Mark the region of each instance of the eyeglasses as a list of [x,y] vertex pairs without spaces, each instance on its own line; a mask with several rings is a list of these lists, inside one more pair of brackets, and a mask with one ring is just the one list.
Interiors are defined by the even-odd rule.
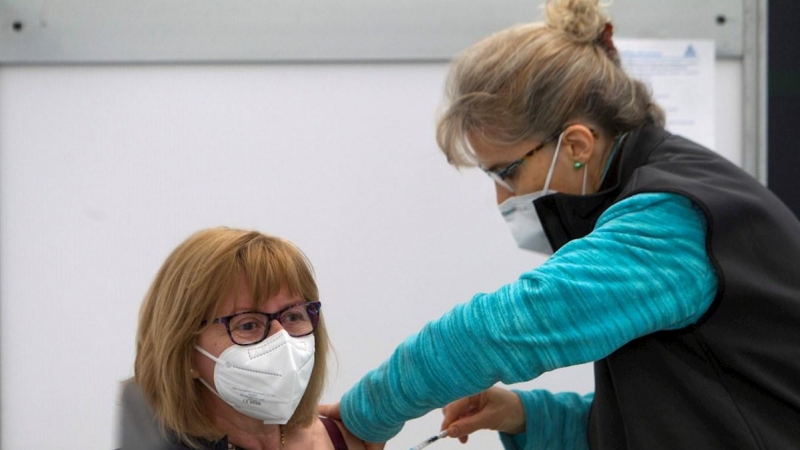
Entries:
[[557,138],[564,130],[564,128],[560,128],[559,130],[544,140],[539,144],[520,158],[512,162],[502,169],[488,169],[481,167],[482,170],[496,183],[513,193],[515,189],[505,180],[512,176],[514,172],[518,169],[525,160]]
[[[321,302],[304,302],[289,306],[275,313],[267,313],[256,311],[248,311],[217,318],[212,320],[213,324],[219,323],[224,324],[232,342],[238,345],[249,345],[256,344],[266,339],[272,321],[277,320],[290,336],[301,337],[313,333],[319,322],[319,315],[321,307]],[[201,327],[209,322],[205,320],[201,324]]]

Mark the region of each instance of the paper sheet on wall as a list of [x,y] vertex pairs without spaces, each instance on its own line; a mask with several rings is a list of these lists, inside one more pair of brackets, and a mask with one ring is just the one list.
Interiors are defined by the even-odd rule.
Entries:
[[714,109],[715,88],[714,83],[715,51],[714,40],[661,40],[615,39],[615,44],[620,54],[623,66],[630,75],[645,82],[651,89],[655,100],[666,112],[666,127],[672,134],[677,134],[715,150]]

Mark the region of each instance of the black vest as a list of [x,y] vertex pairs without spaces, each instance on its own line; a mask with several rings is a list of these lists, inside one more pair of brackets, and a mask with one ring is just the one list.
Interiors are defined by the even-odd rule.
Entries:
[[595,394],[588,425],[589,448],[607,450],[632,449],[800,449],[800,222],[769,190],[718,154],[651,125],[631,133],[598,193],[587,197],[557,194],[539,199],[534,203],[554,250],[591,232],[598,218],[612,203],[642,192],[674,192],[690,198],[704,213],[707,220],[706,249],[720,282],[713,305],[698,323],[680,330],[659,332],[634,340],[595,364]]

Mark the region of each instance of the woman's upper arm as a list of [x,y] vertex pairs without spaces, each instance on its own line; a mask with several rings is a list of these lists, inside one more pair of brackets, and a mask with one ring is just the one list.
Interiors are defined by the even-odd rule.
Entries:
[[[681,328],[696,322],[714,301],[717,285],[716,276],[705,249],[706,228],[703,214],[687,197],[665,193],[638,194],[614,205],[602,215],[592,233],[565,245],[540,267],[525,273],[517,281],[489,294],[480,294],[462,308],[453,311],[474,336],[483,340],[481,354],[487,355],[497,364],[503,362],[495,376],[506,383],[528,380],[548,370],[601,359],[632,340],[656,331]],[[456,346],[463,351],[461,358],[470,358],[468,347],[479,343],[474,342]],[[457,326],[445,323],[446,328]],[[472,320],[479,315],[483,320]]]
[[[706,251],[706,226],[704,214],[685,196],[667,193],[647,193],[633,196],[614,205],[601,216],[593,232],[584,238],[570,242],[539,268],[520,277],[518,288],[522,290],[531,283],[537,286],[536,293],[529,300],[546,304],[554,300],[550,313],[559,316],[551,329],[541,329],[537,332],[553,332],[578,346],[589,344],[592,354],[579,358],[584,362],[602,358],[631,340],[656,331],[683,328],[696,322],[709,308],[716,294],[717,278]],[[580,353],[578,348],[564,349]]]

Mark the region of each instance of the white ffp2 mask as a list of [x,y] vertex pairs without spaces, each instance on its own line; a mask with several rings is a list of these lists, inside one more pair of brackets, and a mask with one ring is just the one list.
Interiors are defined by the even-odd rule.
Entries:
[[499,205],[500,211],[519,248],[550,255],[554,252],[545,233],[542,224],[533,204],[534,200],[546,195],[544,191],[539,191],[533,193],[509,198]]
[[555,191],[550,191],[549,188],[563,137],[563,132],[559,138],[546,178],[543,190],[527,194],[511,197],[502,202],[498,207],[508,226],[519,248],[549,255],[553,255],[553,249],[546,235],[533,202],[543,196],[555,193]]
[[214,383],[216,390],[201,378],[200,381],[210,390],[235,409],[245,415],[262,421],[266,424],[286,424],[293,414],[303,396],[311,376],[314,364],[315,343],[314,334],[296,338],[290,336],[284,329],[258,344],[244,346],[233,345],[222,352],[218,358],[198,346],[194,346],[198,351],[216,362],[214,373]]

